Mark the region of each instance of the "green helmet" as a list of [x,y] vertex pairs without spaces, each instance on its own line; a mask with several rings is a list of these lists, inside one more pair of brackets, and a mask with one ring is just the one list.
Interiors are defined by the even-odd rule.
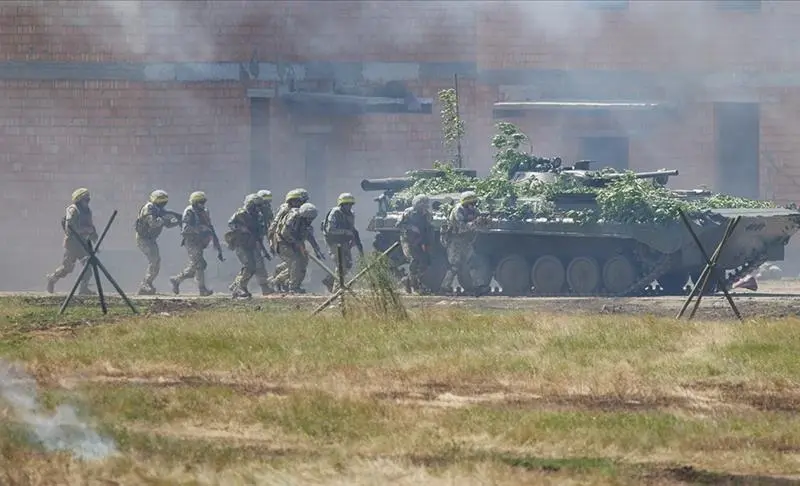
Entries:
[[244,205],[245,209],[249,210],[262,204],[262,199],[256,194],[248,194],[244,200]]
[[318,213],[317,207],[310,203],[304,203],[299,209],[299,215],[304,218],[311,220],[315,219]]

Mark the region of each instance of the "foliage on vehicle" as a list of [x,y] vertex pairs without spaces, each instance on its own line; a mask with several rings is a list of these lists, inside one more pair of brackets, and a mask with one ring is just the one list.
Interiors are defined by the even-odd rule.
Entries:
[[[625,223],[660,223],[678,220],[679,210],[696,217],[710,210],[722,208],[775,208],[775,203],[720,194],[693,201],[682,200],[664,186],[654,184],[651,179],[636,178],[633,172],[627,171],[622,176],[599,187],[588,185],[578,177],[558,170],[560,160],[538,157],[525,151],[524,146],[532,147],[527,136],[511,123],[503,122],[497,124],[497,133],[491,141],[495,149],[494,164],[486,178],[472,178],[456,172],[451,164],[434,161],[434,168],[443,171],[444,177],[418,178],[412,186],[396,194],[392,201],[394,209],[401,210],[409,206],[413,197],[418,194],[437,195],[459,193],[468,190],[474,190],[480,197],[480,209],[495,217],[507,220],[570,218],[578,222],[587,223],[603,221]],[[595,196],[596,206],[581,210],[557,211],[553,201],[558,197],[571,194],[585,194]],[[554,171],[558,175],[554,182],[529,181],[513,183],[512,176],[518,171]],[[617,171],[609,167],[596,171],[595,178]],[[439,210],[445,212],[452,205],[444,203]]]

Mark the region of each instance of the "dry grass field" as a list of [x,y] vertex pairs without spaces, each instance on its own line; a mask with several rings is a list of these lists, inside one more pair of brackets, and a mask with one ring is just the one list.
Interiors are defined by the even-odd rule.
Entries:
[[[311,305],[298,310],[279,299],[237,303],[222,300],[209,304],[164,300],[139,300],[141,315],[132,317],[115,299],[107,316],[101,315],[94,301],[86,301],[57,318],[59,299],[10,297],[0,299],[0,344],[4,369],[0,375],[0,484],[366,484],[602,484],[798,484],[800,475],[800,318],[790,317],[746,321],[683,321],[640,314],[598,314],[434,306],[409,308],[409,319],[378,318],[363,311],[346,320],[335,309],[309,319]],[[33,392],[12,365],[24,370],[36,381],[41,411],[32,411]],[[90,423],[97,436],[78,425]]]

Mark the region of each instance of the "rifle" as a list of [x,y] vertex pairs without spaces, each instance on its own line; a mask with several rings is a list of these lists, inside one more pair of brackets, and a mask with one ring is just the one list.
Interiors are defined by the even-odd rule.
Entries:
[[171,222],[168,224],[164,225],[169,228],[182,225],[182,218],[183,218],[182,214],[173,211],[162,209],[161,212],[162,215],[168,217]]
[[317,257],[322,260],[325,260],[325,256],[321,251],[319,246],[313,234],[313,230],[309,229],[307,239],[311,245]]
[[271,258],[270,254],[265,247],[264,243],[262,238],[258,238],[257,240],[259,247],[259,248],[263,255],[266,259],[271,261],[272,257]]
[[359,252],[360,256],[364,257],[364,253],[362,241],[361,241],[359,232],[354,227],[353,232],[354,236],[355,244]]
[[217,257],[220,262],[224,262],[225,260],[222,252],[221,245],[215,230],[213,226],[209,223],[208,227],[211,233],[213,244],[217,252]]

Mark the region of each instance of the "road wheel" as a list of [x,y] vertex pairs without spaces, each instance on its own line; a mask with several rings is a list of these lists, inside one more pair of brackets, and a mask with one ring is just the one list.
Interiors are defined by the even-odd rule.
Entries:
[[636,271],[634,266],[626,256],[622,255],[616,255],[605,262],[602,274],[604,288],[609,292],[615,295],[622,293],[634,283],[636,278]]
[[544,295],[560,293],[564,285],[565,279],[565,271],[564,266],[560,259],[552,255],[545,255],[538,258],[531,269],[531,279],[535,293]]
[[530,277],[528,269],[528,264],[524,257],[516,254],[512,254],[503,258],[498,264],[495,271],[495,278],[503,290],[503,294],[512,296],[527,295],[530,291]]
[[590,257],[582,257],[574,257],[567,267],[566,276],[567,282],[573,294],[582,295],[589,295],[595,293],[601,281],[601,273],[600,268],[596,260]]

